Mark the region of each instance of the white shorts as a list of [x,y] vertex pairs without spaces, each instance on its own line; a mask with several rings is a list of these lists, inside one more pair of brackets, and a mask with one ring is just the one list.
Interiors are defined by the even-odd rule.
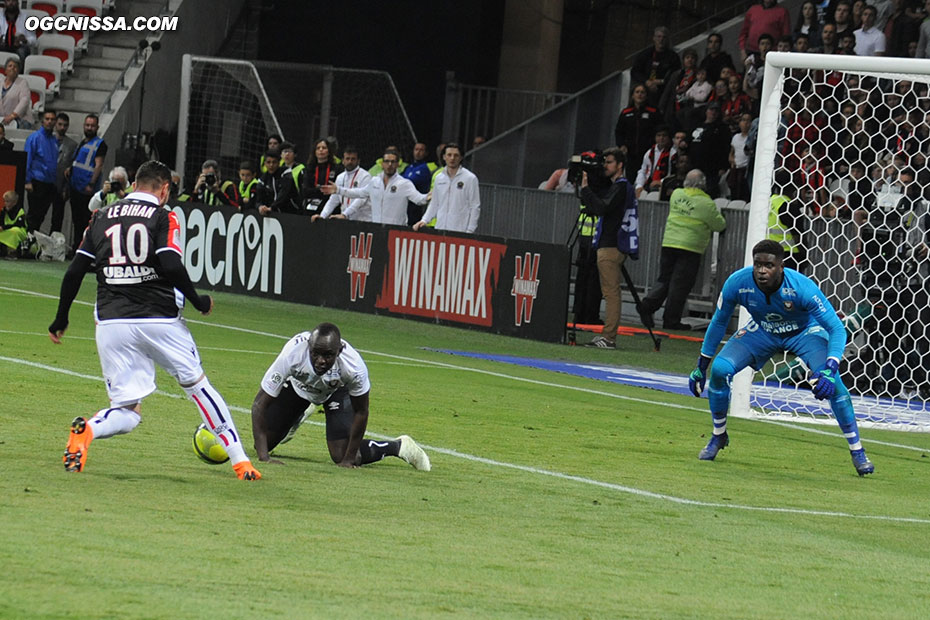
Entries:
[[133,322],[109,322],[98,323],[96,329],[96,341],[103,374],[112,408],[137,403],[155,391],[155,363],[159,365],[182,384],[189,385],[195,383],[203,373],[199,354],[191,334],[182,319],[168,320],[140,320]]

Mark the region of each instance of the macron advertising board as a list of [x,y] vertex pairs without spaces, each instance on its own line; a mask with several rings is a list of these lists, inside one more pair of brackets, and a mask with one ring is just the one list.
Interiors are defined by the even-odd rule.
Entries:
[[429,231],[344,220],[321,220],[311,223],[308,217],[284,214],[264,218],[256,212],[188,203],[172,208],[179,220],[185,261],[192,281],[200,287],[321,306],[402,317],[545,341],[561,341],[566,323],[570,258],[565,246],[491,237]]

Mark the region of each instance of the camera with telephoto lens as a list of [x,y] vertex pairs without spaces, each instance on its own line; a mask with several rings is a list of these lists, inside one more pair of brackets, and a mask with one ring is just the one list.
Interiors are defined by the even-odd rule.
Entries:
[[109,186],[109,191],[108,193],[112,194],[116,194],[123,190],[123,186],[121,180],[108,180]]
[[596,185],[604,176],[603,164],[604,162],[603,157],[600,153],[593,151],[587,151],[580,154],[571,156],[568,168],[568,181],[572,183],[576,188],[581,186],[583,174],[587,172],[589,185]]
[[217,182],[217,176],[213,173],[209,173],[204,176],[205,185],[213,187]]

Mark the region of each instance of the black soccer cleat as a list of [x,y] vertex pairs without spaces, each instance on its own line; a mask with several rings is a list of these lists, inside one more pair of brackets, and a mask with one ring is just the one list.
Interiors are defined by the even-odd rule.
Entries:
[[854,466],[857,472],[860,477],[874,473],[874,465],[867,457],[863,448],[858,450],[851,450],[850,452]]
[[728,435],[725,431],[722,435],[713,435],[705,448],[700,452],[699,457],[700,460],[708,460],[713,461],[720,450],[724,449],[729,443]]

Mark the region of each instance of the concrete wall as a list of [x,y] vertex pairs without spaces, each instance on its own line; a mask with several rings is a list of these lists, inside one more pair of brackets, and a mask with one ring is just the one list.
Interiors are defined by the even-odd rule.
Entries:
[[[145,69],[144,101],[142,107],[142,131],[154,133],[157,129],[176,133],[178,120],[181,61],[183,54],[215,55],[229,34],[246,0],[182,0],[171,3],[178,17],[177,31],[161,33],[149,37],[149,42],[160,40],[161,50],[151,53]],[[101,117],[102,134],[110,147],[105,167],[108,171],[114,164],[116,149],[120,146],[124,132],[136,133],[139,127],[140,99],[142,95],[142,67],[133,67],[126,72],[127,89],[115,98],[114,112]],[[163,159],[174,160],[173,146],[168,153],[160,153]]]

